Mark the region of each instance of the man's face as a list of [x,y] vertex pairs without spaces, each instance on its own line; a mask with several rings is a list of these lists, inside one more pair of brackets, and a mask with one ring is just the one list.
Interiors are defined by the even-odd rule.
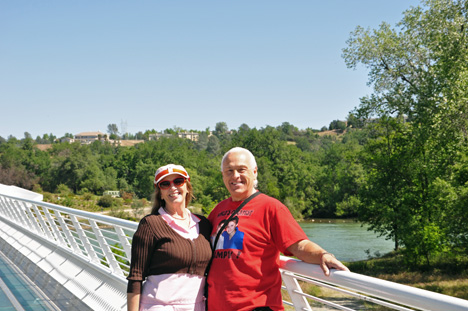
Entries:
[[225,159],[223,163],[223,169],[222,174],[224,183],[231,195],[233,201],[243,201],[255,192],[254,183],[257,173],[257,167],[253,168],[249,167],[249,155],[241,151],[236,152],[231,152]]

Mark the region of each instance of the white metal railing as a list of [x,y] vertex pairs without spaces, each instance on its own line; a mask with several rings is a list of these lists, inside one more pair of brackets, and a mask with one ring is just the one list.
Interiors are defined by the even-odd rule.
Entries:
[[[89,264],[106,271],[119,279],[125,280],[128,272],[131,255],[131,242],[133,234],[137,228],[137,223],[116,218],[69,208],[40,201],[34,201],[0,194],[0,218],[16,224],[33,234],[53,243],[73,255],[86,260]],[[333,309],[348,310],[355,310],[338,303],[304,293],[300,284],[309,283],[326,288],[356,299],[361,302],[378,304],[396,310],[409,310],[413,308],[421,310],[451,310],[455,311],[468,310],[468,301],[362,275],[350,272],[332,271],[329,277],[325,277],[318,265],[307,264],[298,260],[280,256],[281,270],[284,286],[289,294],[291,301],[284,301],[285,305],[290,306],[296,310],[312,310],[310,302],[318,302]]]
[[48,240],[79,257],[84,258],[90,263],[108,271],[114,275],[124,278],[128,275],[131,253],[131,239],[139,223],[79,210],[40,201],[35,201],[7,196],[0,194],[0,216],[21,226],[29,232]]
[[296,259],[281,256],[280,260],[283,282],[291,298],[292,302],[284,302],[288,305],[294,305],[295,310],[312,310],[306,298],[329,306],[333,309],[348,310],[356,310],[304,293],[301,288],[300,282],[309,283],[339,292],[349,297],[354,297],[356,302],[355,305],[364,305],[364,303],[371,303],[381,305],[393,310],[412,310],[457,311],[468,310],[468,300],[461,299],[417,288],[362,275],[356,273],[332,270],[329,277],[325,276],[319,266],[305,263]]

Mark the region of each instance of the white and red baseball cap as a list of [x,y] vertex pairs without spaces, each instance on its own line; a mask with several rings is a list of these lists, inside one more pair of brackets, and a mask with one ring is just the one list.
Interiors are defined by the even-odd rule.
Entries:
[[183,166],[179,165],[172,164],[168,164],[157,169],[156,173],[155,174],[154,184],[155,186],[164,178],[169,175],[173,174],[177,174],[189,180],[190,180],[190,176],[189,175]]

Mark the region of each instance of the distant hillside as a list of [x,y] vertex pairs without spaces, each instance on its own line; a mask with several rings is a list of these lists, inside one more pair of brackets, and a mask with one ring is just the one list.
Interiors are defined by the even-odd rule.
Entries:
[[332,130],[329,130],[316,133],[320,136],[324,136],[328,135],[335,136],[342,135],[346,133],[346,130],[344,131],[336,129]]

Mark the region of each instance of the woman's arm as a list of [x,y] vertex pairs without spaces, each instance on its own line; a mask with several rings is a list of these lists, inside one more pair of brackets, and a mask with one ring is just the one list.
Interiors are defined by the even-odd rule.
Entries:
[[132,250],[130,269],[128,277],[127,294],[127,311],[138,311],[139,307],[142,287],[142,282],[144,278],[144,272],[150,263],[148,262],[149,256],[153,251],[154,247],[152,231],[146,217],[141,220],[137,230],[134,235],[132,241]]
[[127,310],[130,311],[139,311],[140,298],[141,294],[133,293],[128,293],[127,296]]

